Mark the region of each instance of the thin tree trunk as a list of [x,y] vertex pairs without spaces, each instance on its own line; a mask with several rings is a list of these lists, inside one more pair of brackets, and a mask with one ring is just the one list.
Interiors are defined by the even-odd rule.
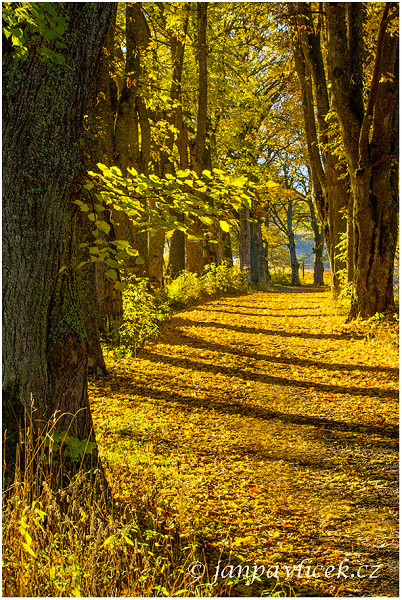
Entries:
[[[336,247],[340,243],[342,234],[346,232],[347,223],[344,217],[348,207],[348,179],[344,177],[337,157],[331,149],[326,118],[330,108],[327,82],[321,46],[321,19],[318,26],[315,30],[311,10],[311,3],[289,3],[295,19],[297,35],[294,40],[294,54],[296,68],[302,91],[304,118],[310,167],[311,169],[314,199],[319,218],[324,230],[324,234],[331,270],[331,289],[335,297],[339,296],[341,283],[338,272],[346,268],[345,262],[335,257],[340,253]],[[323,150],[319,151],[319,142]]]
[[[114,129],[117,106],[117,87],[112,77],[114,52],[114,39],[116,23],[117,5],[115,5],[113,14],[98,70],[94,79],[86,108],[86,133],[81,155],[86,170],[96,170],[96,166],[99,162],[111,166],[114,158]],[[123,315],[122,294],[114,289],[114,284],[105,278],[104,274],[108,268],[103,262],[90,262],[78,270],[77,277],[85,329],[88,341],[88,372],[98,375],[106,375],[107,371],[101,347],[99,330],[104,322],[121,321]],[[77,244],[94,242],[94,238],[92,234],[93,224],[88,218],[87,213],[79,212],[77,216]],[[104,297],[106,289],[109,297],[118,297],[118,317],[115,309],[113,315],[102,312],[106,304],[100,302],[100,297]],[[80,200],[89,205],[97,203],[89,190],[82,189]],[[88,249],[84,248],[78,251],[77,263],[85,262],[88,258]],[[113,240],[114,229],[110,223],[111,230],[109,234],[103,233],[103,237],[109,241]],[[102,215],[103,220],[110,221],[110,211],[105,211]]]
[[223,260],[227,262],[229,266],[233,266],[233,257],[231,243],[231,237],[229,232],[222,232],[223,257]]
[[251,238],[250,223],[248,220],[250,215],[250,211],[247,207],[243,207],[239,212],[240,237],[239,238],[239,249],[240,269],[242,270],[246,268],[248,269],[248,278],[250,284],[251,282]]
[[288,245],[290,257],[291,266],[292,286],[300,286],[299,269],[300,265],[297,259],[295,241],[292,222],[293,212],[293,203],[291,200],[288,202],[287,217],[287,229]]
[[314,238],[314,246],[313,250],[314,254],[314,285],[319,286],[324,286],[324,276],[323,253],[324,239],[322,226],[319,225],[316,214],[313,201],[310,198],[307,202],[309,207],[310,215],[310,220]]
[[[126,54],[125,75],[122,89],[119,100],[115,129],[115,140],[116,164],[126,177],[128,165],[141,173],[147,174],[151,148],[150,129],[147,110],[141,94],[141,54],[146,50],[150,40],[150,32],[140,4],[129,2],[126,6]],[[114,228],[117,239],[127,240],[134,249],[138,250],[140,257],[144,260],[144,264],[137,264],[135,256],[127,262],[127,266],[139,276],[145,276],[147,268],[148,244],[148,234],[140,231],[125,213],[113,210],[112,213],[115,224]]]
[[[205,146],[207,126],[208,84],[207,59],[207,2],[197,2],[198,45],[198,99],[197,122],[197,131],[194,145],[190,150],[192,167],[199,177],[203,170],[203,162],[205,151]],[[203,242],[189,242],[186,237],[185,258],[186,269],[196,273],[202,273],[205,265],[203,247]],[[190,233],[195,236],[203,236],[203,227],[197,219],[189,228]]]
[[267,278],[266,259],[265,259],[262,235],[262,222],[258,220],[256,223],[251,224],[251,280],[254,285],[259,285],[263,290],[268,282]]

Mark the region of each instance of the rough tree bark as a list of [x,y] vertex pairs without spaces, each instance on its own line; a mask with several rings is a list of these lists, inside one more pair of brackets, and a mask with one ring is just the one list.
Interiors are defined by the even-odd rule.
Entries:
[[72,239],[66,239],[73,208],[71,201],[74,181],[78,181],[81,165],[79,148],[85,104],[98,63],[113,11],[113,3],[55,3],[56,11],[67,18],[67,28],[64,38],[66,67],[41,60],[35,48],[43,42],[36,36],[31,40],[27,57],[17,62],[8,58],[3,67],[3,145],[4,151],[3,186],[3,416],[5,428],[12,432],[24,409],[33,403],[35,419],[47,421],[57,409],[61,414],[70,413],[58,426],[69,427],[72,434],[83,439],[92,436],[92,424],[87,395],[87,370],[88,346],[77,301],[75,269],[69,267],[59,274],[64,256],[68,255]]
[[395,126],[396,121],[399,75],[398,60],[399,38],[397,29],[392,33],[389,25],[398,18],[398,4],[388,2],[384,8],[378,34],[374,67],[366,105],[364,105],[363,67],[364,49],[362,3],[345,3],[336,2],[325,4],[328,34],[329,77],[331,82],[335,108],[340,124],[350,178],[353,198],[354,271],[353,275],[354,295],[349,318],[359,315],[365,318],[394,309],[393,279],[395,250],[397,241],[397,215],[398,205],[393,173],[392,159],[397,158],[398,133]]

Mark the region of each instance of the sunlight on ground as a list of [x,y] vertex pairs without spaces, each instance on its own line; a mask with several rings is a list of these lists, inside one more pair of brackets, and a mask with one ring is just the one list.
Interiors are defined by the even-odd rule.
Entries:
[[[300,291],[261,293],[213,301],[194,309],[179,313],[163,326],[160,338],[139,352],[138,358],[124,364],[109,362],[112,379],[91,384],[92,406],[101,451],[107,462],[115,498],[135,504],[139,510],[155,510],[167,528],[179,524],[183,537],[196,535],[204,543],[211,578],[220,558],[223,564],[249,564],[280,565],[280,578],[297,592],[339,595],[370,594],[373,589],[388,594],[396,590],[397,442],[397,388],[398,354],[394,335],[386,330],[374,340],[367,325],[343,326],[344,315],[336,314],[328,292],[304,288]],[[351,572],[360,564],[382,564],[380,579],[286,577],[284,565],[297,565],[304,559],[330,566],[348,558]],[[269,587],[266,579],[248,588],[251,595],[262,595]]]

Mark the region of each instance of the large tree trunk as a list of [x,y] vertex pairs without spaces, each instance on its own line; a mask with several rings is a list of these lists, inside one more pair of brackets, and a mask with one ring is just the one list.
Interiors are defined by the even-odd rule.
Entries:
[[[23,408],[33,405],[35,421],[48,420],[56,408],[62,414],[71,413],[57,424],[65,428],[71,425],[73,436],[86,439],[92,435],[92,425],[87,396],[87,342],[77,301],[74,267],[63,264],[63,259],[70,254],[71,239],[66,241],[68,218],[72,214],[71,193],[73,182],[78,176],[81,166],[79,147],[85,105],[113,12],[113,3],[59,3],[56,10],[68,19],[64,42],[65,67],[41,60],[35,49],[43,40],[33,40],[27,58],[19,61],[8,60],[4,66],[3,74],[5,86],[3,100],[4,119],[3,144],[4,150],[3,183],[4,198],[3,207],[3,379],[4,425],[9,431],[15,429],[15,416],[20,416]],[[61,266],[68,266],[59,276]]]
[[397,240],[397,198],[393,188],[392,159],[396,157],[397,135],[395,128],[399,80],[398,59],[399,37],[389,31],[389,23],[398,15],[397,4],[386,3],[378,35],[375,63],[366,106],[363,105],[363,83],[362,68],[364,57],[362,15],[362,3],[337,3],[326,3],[328,35],[329,72],[336,110],[341,127],[353,197],[354,271],[353,275],[354,295],[350,313],[351,318],[357,316],[368,317],[394,309],[393,284],[394,259]]

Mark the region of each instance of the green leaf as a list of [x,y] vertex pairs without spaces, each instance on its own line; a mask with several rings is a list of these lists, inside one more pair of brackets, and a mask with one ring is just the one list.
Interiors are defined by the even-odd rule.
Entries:
[[21,545],[25,551],[29,553],[29,554],[35,558],[36,558],[36,555],[30,547],[29,545],[23,542],[21,542]]
[[113,281],[116,281],[117,279],[117,274],[115,270],[113,269],[108,269],[105,273],[105,277]]
[[96,227],[100,230],[104,231],[107,235],[109,233],[111,228],[110,226],[107,222],[99,220],[96,220],[95,223]]
[[119,291],[123,291],[126,289],[127,285],[119,281],[116,281],[114,284],[114,288]]
[[125,249],[129,247],[130,247],[130,243],[128,241],[124,240],[115,240],[110,243],[114,244],[117,248]]
[[199,217],[200,221],[209,226],[213,225],[214,221],[211,217],[205,216],[201,216]]
[[145,262],[145,261],[142,257],[138,256],[135,262],[135,264],[144,264]]

